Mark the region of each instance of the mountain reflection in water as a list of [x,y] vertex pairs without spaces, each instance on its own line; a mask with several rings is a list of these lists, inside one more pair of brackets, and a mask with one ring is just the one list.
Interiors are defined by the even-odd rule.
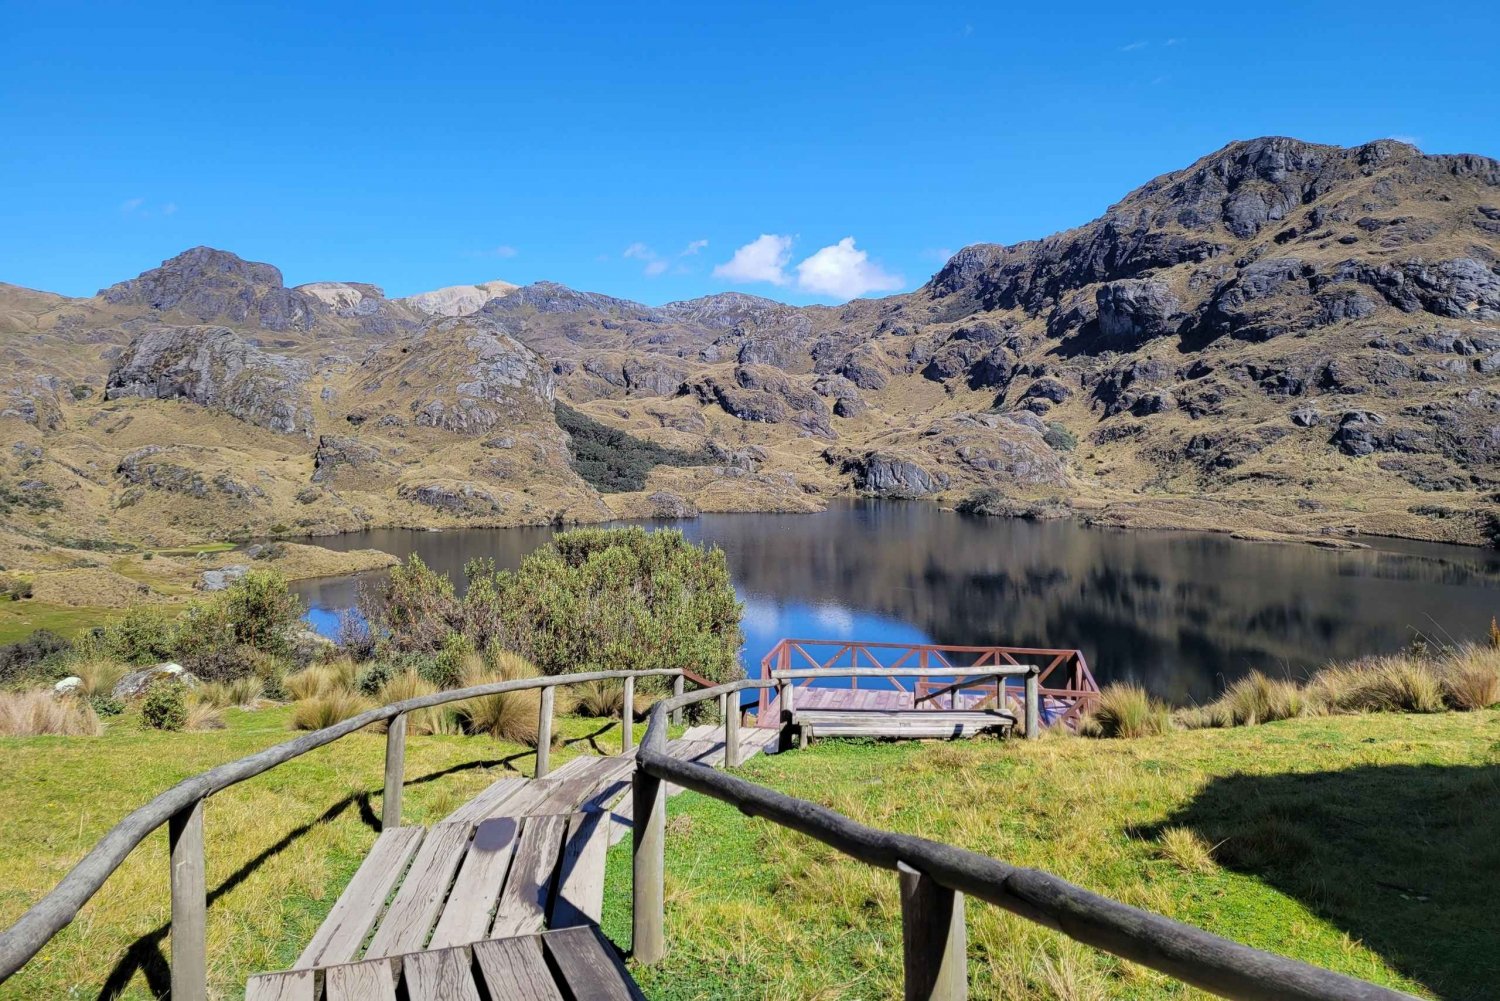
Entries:
[[[817,515],[732,514],[662,524],[682,530],[690,539],[723,547],[744,605],[745,663],[753,671],[767,648],[783,637],[1083,648],[1099,682],[1132,679],[1174,702],[1202,700],[1250,669],[1299,676],[1327,661],[1402,648],[1420,633],[1441,641],[1482,638],[1500,606],[1500,555],[1491,550],[1367,539],[1377,548],[1343,553],[1306,546],[1250,543],[1202,533],[1095,529],[1064,521],[1039,523],[959,516],[924,503],[865,502],[838,504]],[[376,530],[318,541],[334,549],[378,548],[403,556],[411,551],[460,582],[465,561],[483,555],[508,568],[553,535],[552,528],[451,530],[447,532]],[[296,584],[316,627],[332,633],[339,610],[354,605],[355,580],[335,578]]]

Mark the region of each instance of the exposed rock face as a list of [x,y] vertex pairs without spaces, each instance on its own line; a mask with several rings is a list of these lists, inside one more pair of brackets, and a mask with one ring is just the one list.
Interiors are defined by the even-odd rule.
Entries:
[[246,422],[285,434],[309,431],[313,421],[306,391],[308,372],[306,364],[255,348],[232,331],[221,327],[155,327],[135,337],[111,369],[106,386],[106,398],[136,397],[154,399],[183,399],[224,412]]
[[951,480],[941,471],[930,471],[911,459],[896,455],[874,451],[861,455],[844,458],[841,463],[841,470],[852,475],[857,489],[868,495],[891,498],[915,498],[934,493],[946,488]]
[[323,435],[319,437],[315,460],[315,470],[311,478],[314,483],[330,482],[338,477],[341,471],[367,475],[390,469],[390,464],[385,462],[378,447],[349,436]]
[[112,305],[137,305],[164,312],[183,315],[198,323],[218,321],[234,324],[249,323],[273,331],[308,330],[317,319],[309,297],[284,287],[281,272],[272,265],[246,261],[233,254],[200,245],[164,262],[160,267],[100,291],[99,297]]
[[496,280],[470,285],[456,285],[418,294],[405,298],[404,302],[425,315],[453,317],[465,315],[476,312],[494,299],[501,298],[516,290],[518,286],[504,281]]
[[655,491],[648,498],[652,517],[663,519],[681,519],[697,517],[700,512],[697,506],[678,494],[668,491]]
[[1103,335],[1130,345],[1138,345],[1152,338],[1173,333],[1173,319],[1181,305],[1166,283],[1154,280],[1123,280],[1100,286],[1095,294],[1099,329]]
[[482,516],[500,513],[503,509],[492,494],[470,483],[447,484],[439,483],[403,484],[398,490],[398,496],[405,500],[439,510],[448,514],[462,516]]

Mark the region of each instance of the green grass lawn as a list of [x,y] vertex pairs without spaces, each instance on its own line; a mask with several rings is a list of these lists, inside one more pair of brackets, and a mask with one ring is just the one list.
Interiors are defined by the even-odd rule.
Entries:
[[17,601],[0,599],[0,646],[25,639],[36,630],[45,629],[70,637],[120,615],[120,609],[52,604],[31,599]]
[[[378,835],[383,783],[384,735],[358,733],[218,794],[206,804],[209,973],[216,997],[240,998],[248,975],[291,965]],[[105,735],[97,737],[0,738],[0,846],[0,927],[7,926],[61,878],[109,827],[138,805],[186,776],[292,738],[288,706],[251,711],[228,710],[225,731],[174,734],[141,729],[132,715],[108,721]],[[164,828],[136,849],[78,918],[10,981],[0,986],[0,999],[123,997],[146,998],[165,991],[168,917],[166,834]],[[433,823],[505,774],[531,774],[534,754],[484,737],[408,737],[403,819],[408,823]],[[579,753],[618,752],[619,728],[600,720],[561,717],[557,727],[571,743],[553,753],[554,766]],[[585,737],[608,726],[592,743]]]
[[[1087,888],[1249,944],[1422,995],[1458,999],[1493,997],[1500,961],[1500,711],[1422,716],[1311,718],[1241,729],[1186,732],[1127,741],[1047,740],[940,744],[822,742],[805,751],[750,761],[742,774],[773,788],[818,802],[870,825],[942,840],[1011,862],[1047,870]],[[830,848],[692,792],[670,800],[667,857],[667,959],[658,968],[634,970],[651,998],[875,999],[900,996],[901,944],[896,876],[845,858]],[[1198,995],[1166,978],[1076,944],[981,902],[968,902],[971,996],[989,998],[1174,998]],[[629,841],[610,855],[605,924],[612,939],[629,946]]]

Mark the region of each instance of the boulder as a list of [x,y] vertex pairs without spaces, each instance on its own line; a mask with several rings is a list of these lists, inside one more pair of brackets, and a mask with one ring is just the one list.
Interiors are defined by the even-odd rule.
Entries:
[[198,678],[176,663],[165,662],[126,674],[116,683],[111,693],[115,699],[128,700],[143,696],[152,684],[161,680],[174,680],[194,688],[200,683]]
[[249,571],[249,566],[242,564],[233,564],[217,569],[202,571],[197,586],[199,590],[207,592],[215,592],[225,590],[231,585],[244,577]]
[[1180,309],[1180,302],[1166,283],[1157,280],[1134,279],[1114,282],[1100,286],[1096,292],[1096,301],[1099,331],[1105,336],[1135,346],[1153,338],[1173,333],[1175,326],[1173,319]]
[[682,519],[698,517],[700,511],[696,505],[674,492],[662,490],[651,493],[647,499],[651,506],[651,517],[661,519]]
[[54,688],[55,693],[61,695],[73,694],[79,692],[83,685],[83,680],[76,676],[70,676],[62,679],[55,683]]

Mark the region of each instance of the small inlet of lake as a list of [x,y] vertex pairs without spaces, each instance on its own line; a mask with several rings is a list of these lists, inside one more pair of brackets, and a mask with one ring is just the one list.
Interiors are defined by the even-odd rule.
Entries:
[[[761,657],[782,637],[922,643],[1075,647],[1083,650],[1100,684],[1131,679],[1176,704],[1203,701],[1249,670],[1300,677],[1330,660],[1399,650],[1423,636],[1436,643],[1485,639],[1492,616],[1500,612],[1500,551],[1367,538],[1370,549],[1338,552],[1299,544],[1261,544],[1201,533],[1090,528],[1071,521],[1036,522],[963,516],[921,502],[838,503],[822,514],[723,514],[647,525],[680,529],[690,540],[724,548],[744,608],[745,666],[755,674]],[[556,534],[551,528],[445,530],[375,530],[318,540],[331,549],[377,548],[403,557],[412,552],[462,585],[462,567],[470,558],[487,557],[508,568]],[[330,578],[294,583],[315,628],[332,636],[341,612],[355,605],[357,578]]]

